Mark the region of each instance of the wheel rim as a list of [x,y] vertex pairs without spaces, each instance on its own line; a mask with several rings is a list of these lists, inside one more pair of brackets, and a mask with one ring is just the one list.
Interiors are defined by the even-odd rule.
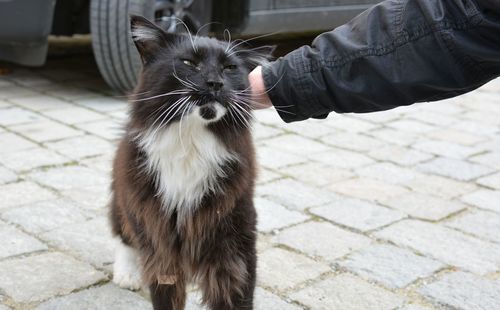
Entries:
[[[158,26],[168,32],[185,32],[187,27],[191,33],[195,31],[201,26],[190,10],[195,0],[156,0],[155,5],[155,21]],[[182,21],[185,25],[185,26],[180,22]]]

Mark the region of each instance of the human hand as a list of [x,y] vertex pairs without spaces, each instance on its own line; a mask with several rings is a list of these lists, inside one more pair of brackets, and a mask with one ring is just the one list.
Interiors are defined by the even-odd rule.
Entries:
[[250,90],[252,98],[251,103],[252,108],[257,109],[263,109],[272,107],[272,103],[267,93],[262,75],[262,66],[258,66],[248,75],[250,86]]

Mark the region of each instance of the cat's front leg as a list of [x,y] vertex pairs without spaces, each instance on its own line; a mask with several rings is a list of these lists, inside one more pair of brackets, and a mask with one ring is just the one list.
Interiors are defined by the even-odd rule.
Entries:
[[113,282],[119,286],[126,289],[135,290],[139,290],[142,286],[142,276],[139,258],[137,251],[133,248],[125,244],[119,239],[115,254],[115,261],[113,267]]

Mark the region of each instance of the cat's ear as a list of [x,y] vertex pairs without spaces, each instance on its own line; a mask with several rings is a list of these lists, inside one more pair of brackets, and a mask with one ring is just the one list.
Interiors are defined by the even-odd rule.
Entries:
[[173,33],[167,33],[144,17],[136,15],[131,15],[130,18],[132,38],[142,59],[143,63],[147,63],[154,59],[161,48],[166,47],[168,43],[174,41],[177,35]]
[[262,66],[267,64],[267,63],[275,58],[271,55],[277,47],[275,45],[271,46],[266,45],[251,49],[243,49],[238,52],[238,56],[243,59],[246,65],[250,71],[256,67],[260,65]]

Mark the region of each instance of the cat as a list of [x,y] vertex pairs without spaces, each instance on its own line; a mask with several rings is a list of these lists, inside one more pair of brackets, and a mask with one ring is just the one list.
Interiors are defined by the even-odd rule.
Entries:
[[114,160],[110,217],[113,231],[120,241],[116,252],[113,281],[120,286],[135,290],[145,286],[149,288],[154,309],[183,309],[186,301],[186,284],[193,282],[199,285],[202,295],[202,302],[211,309],[252,309],[256,274],[256,212],[252,202],[256,173],[256,163],[250,127],[252,116],[247,75],[251,70],[271,57],[272,47],[249,49],[244,47],[244,41],[228,42],[211,38],[165,32],[141,16],[131,16],[131,29],[132,37],[143,62],[143,68],[130,103],[128,122]]

